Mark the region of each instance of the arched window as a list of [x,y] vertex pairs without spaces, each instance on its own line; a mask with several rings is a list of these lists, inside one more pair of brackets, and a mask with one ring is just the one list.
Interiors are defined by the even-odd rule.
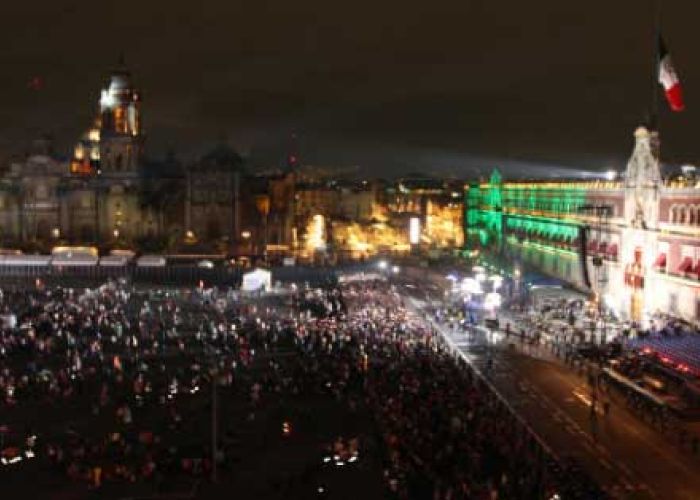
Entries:
[[683,205],[682,204],[679,208],[679,221],[678,219],[679,224],[686,224],[687,222],[687,206]]
[[693,226],[696,222],[696,210],[695,206],[690,206],[688,209],[688,216],[687,223]]
[[669,221],[670,223],[674,223],[676,222],[677,214],[677,207],[676,205],[672,205],[669,210]]

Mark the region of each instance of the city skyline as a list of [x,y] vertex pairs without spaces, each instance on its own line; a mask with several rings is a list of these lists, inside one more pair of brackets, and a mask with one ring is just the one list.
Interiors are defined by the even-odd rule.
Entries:
[[[1,30],[9,41],[0,50],[6,101],[1,129],[0,157],[21,154],[38,133],[52,132],[61,151],[68,151],[93,115],[105,76],[123,53],[143,93],[149,154],[160,157],[172,149],[185,158],[197,157],[223,137],[258,164],[271,165],[284,158],[291,134],[296,132],[304,161],[314,164],[360,165],[361,170],[391,175],[413,171],[429,171],[467,177],[501,166],[507,174],[525,169],[534,176],[560,175],[561,169],[622,170],[628,152],[629,134],[644,117],[650,89],[652,7],[605,6],[600,2],[579,6],[528,8],[514,5],[505,10],[489,4],[447,2],[423,13],[419,7],[385,5],[370,12],[362,6],[347,12],[307,1],[289,6],[262,7],[218,5],[190,16],[187,4],[174,4],[164,13],[155,6],[120,4],[118,9],[95,12],[78,0],[67,6],[46,6],[39,15],[20,5],[10,5]],[[700,155],[692,135],[698,118],[693,102],[696,78],[690,52],[692,8],[671,2],[664,6],[664,33],[687,95],[687,112],[672,115],[665,110],[660,121],[664,163],[694,163]]]

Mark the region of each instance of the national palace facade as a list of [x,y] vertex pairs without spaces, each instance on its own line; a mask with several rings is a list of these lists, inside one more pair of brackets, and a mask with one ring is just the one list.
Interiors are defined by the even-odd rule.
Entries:
[[468,185],[465,197],[465,231],[468,248],[490,249],[516,262],[526,263],[593,293],[624,318],[642,321],[661,311],[692,321],[700,321],[700,185],[693,174],[669,180],[663,179],[660,171],[657,134],[641,127],[634,132],[635,145],[622,180],[505,182],[496,171],[488,182]]

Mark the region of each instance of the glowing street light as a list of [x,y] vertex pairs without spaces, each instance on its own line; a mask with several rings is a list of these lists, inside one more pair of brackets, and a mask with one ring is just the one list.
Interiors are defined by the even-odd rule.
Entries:
[[392,267],[392,271],[394,274],[398,274],[400,271],[400,267],[395,265],[395,266]]
[[502,301],[500,293],[495,292],[491,292],[486,295],[484,302],[484,307],[490,310],[494,310],[500,306]]
[[382,260],[378,262],[378,268],[382,270],[386,270],[388,268],[388,264],[387,261],[383,260]]
[[466,293],[473,294],[479,294],[483,293],[479,282],[473,278],[464,278],[461,284],[461,290]]

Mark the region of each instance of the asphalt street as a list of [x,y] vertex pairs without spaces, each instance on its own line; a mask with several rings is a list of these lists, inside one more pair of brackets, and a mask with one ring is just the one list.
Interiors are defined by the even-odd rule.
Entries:
[[[599,393],[594,418],[591,413],[591,391],[586,375],[566,365],[543,346],[536,347],[530,346],[513,337],[507,338],[501,333],[491,334],[481,330],[474,334],[453,330],[447,326],[433,323],[446,339],[461,352],[464,357],[489,378],[494,386],[512,406],[559,456],[575,458],[614,498],[655,499],[700,499],[700,459],[688,449],[681,450],[674,432],[663,432],[627,408],[624,401],[612,393]],[[408,301],[419,309],[425,304],[414,297]],[[609,413],[605,415],[601,402],[609,400]],[[489,356],[493,360],[489,370],[488,364]]]

